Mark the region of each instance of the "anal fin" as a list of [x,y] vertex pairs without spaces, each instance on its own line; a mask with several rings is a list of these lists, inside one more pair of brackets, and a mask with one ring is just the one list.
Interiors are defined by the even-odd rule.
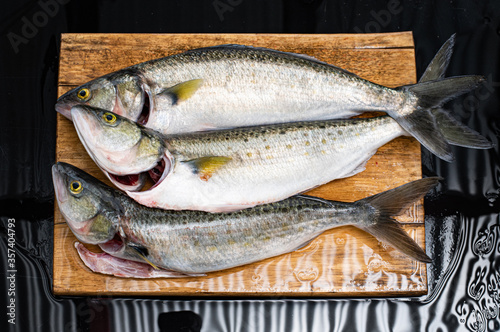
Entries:
[[347,178],[355,175],[364,171],[368,162],[373,156],[377,151],[377,149],[374,150],[367,154],[366,159],[365,159],[354,168],[356,169],[354,169],[348,173],[338,178]]

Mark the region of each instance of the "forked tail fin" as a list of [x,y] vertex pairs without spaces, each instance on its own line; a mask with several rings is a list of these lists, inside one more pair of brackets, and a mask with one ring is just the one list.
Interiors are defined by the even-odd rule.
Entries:
[[400,225],[393,217],[401,214],[413,203],[424,196],[427,192],[438,184],[440,178],[434,177],[417,180],[393,189],[358,201],[357,204],[367,204],[376,210],[376,220],[371,226],[360,227],[375,237],[379,240],[385,242],[401,252],[414,259],[419,261],[428,263],[432,260],[417,243],[402,229]]
[[447,111],[439,108],[431,110],[441,132],[449,144],[464,147],[480,149],[489,149],[495,145],[482,136],[477,132],[464,125],[457,120]]
[[[454,77],[407,86],[399,88],[406,90],[415,97],[417,101],[409,103],[399,112],[388,112],[410,135],[414,137],[425,147],[431,152],[443,160],[450,162],[454,160],[449,144],[464,146],[477,149],[487,149],[493,146],[488,140],[454,119],[449,113],[441,108],[444,103],[479,86],[485,79],[480,76],[463,76],[459,77]],[[464,134],[457,143],[457,133],[463,132]]]
[[[470,129],[459,122],[450,120],[454,118],[446,111],[441,109],[441,105],[450,100],[464,93],[471,91],[485,80],[480,76],[463,76],[442,79],[440,80],[421,83],[414,85],[399,88],[404,89],[417,98],[416,107],[414,102],[406,106],[412,109],[403,108],[402,112],[394,114],[390,114],[408,133],[414,137],[425,147],[431,152],[443,160],[450,162],[454,160],[451,150],[450,144],[465,146],[470,148],[485,149],[492,147],[491,143],[476,132]],[[460,140],[460,145],[451,137],[456,137],[459,132],[467,133]]]
[[447,69],[452,55],[455,43],[455,39],[456,35],[454,33],[443,45],[440,49],[436,54],[426,69],[419,81],[421,83],[423,82],[436,80],[444,78]]
[[491,148],[492,144],[478,133],[470,129],[453,118],[450,113],[440,108],[443,104],[461,95],[471,91],[484,82],[484,77],[475,75],[444,78],[452,54],[456,35],[452,35],[440,49],[423,74],[418,84],[399,87],[399,90],[406,92],[407,100],[399,111],[388,111],[389,115],[395,119],[407,132],[414,137],[431,152],[443,160],[450,162],[454,159],[449,145],[457,145],[470,148],[481,149]]

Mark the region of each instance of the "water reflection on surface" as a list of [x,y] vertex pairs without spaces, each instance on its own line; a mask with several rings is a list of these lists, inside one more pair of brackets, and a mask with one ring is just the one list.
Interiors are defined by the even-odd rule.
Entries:
[[[429,254],[435,259],[428,269],[429,295],[415,299],[298,299],[270,298],[255,300],[160,299],[134,299],[101,297],[56,298],[52,295],[49,276],[51,253],[46,242],[47,232],[51,231],[51,220],[36,222],[17,220],[18,233],[27,236],[16,242],[18,271],[17,283],[19,308],[23,310],[15,327],[17,331],[31,331],[36,327],[51,326],[50,330],[67,331],[159,331],[158,318],[164,312],[191,311],[197,315],[163,315],[162,324],[168,324],[168,317],[177,317],[175,324],[183,324],[178,317],[185,317],[187,325],[191,324],[189,317],[202,317],[201,331],[288,331],[325,330],[390,331],[394,330],[409,331],[500,331],[500,294],[500,270],[499,217],[496,213],[477,217],[466,217],[462,215],[426,216],[426,240]],[[2,218],[2,228],[5,223],[6,219]]]

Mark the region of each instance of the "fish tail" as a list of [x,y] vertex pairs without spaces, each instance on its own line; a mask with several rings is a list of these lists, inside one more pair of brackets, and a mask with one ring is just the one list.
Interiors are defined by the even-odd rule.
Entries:
[[412,204],[424,196],[427,192],[438,184],[440,178],[436,177],[430,177],[411,182],[409,183],[373,196],[368,197],[357,202],[359,204],[367,204],[376,210],[376,219],[372,225],[361,227],[364,230],[380,240],[392,246],[403,253],[412,258],[419,261],[429,263],[431,259],[419,245],[405,232],[397,221],[391,217],[401,214]]
[[403,106],[399,112],[388,112],[408,133],[414,137],[431,152],[446,161],[451,162],[454,158],[449,144],[471,148],[482,149],[492,148],[492,144],[478,133],[457,121],[446,111],[441,108],[444,103],[473,90],[485,81],[483,77],[474,75],[444,78],[445,73],[449,64],[455,43],[455,33],[442,46],[425,71],[418,84],[399,87],[398,89],[407,92],[409,102]]
[[[462,94],[469,92],[484,82],[484,78],[480,76],[472,76],[466,76],[454,77],[420,83],[399,88],[406,90],[409,94],[411,99],[412,94],[418,101],[408,103],[408,105],[404,105],[400,112],[393,113],[389,113],[407,132],[415,138],[426,148],[435,155],[444,160],[450,162],[454,160],[450,144],[479,149],[484,149],[491,148],[492,144],[478,133],[457,121],[446,111],[441,108],[444,103]],[[462,138],[458,133],[463,133]]]
[[443,45],[440,49],[436,54],[426,69],[419,81],[420,83],[430,81],[436,80],[444,78],[447,69],[452,55],[454,46],[455,44],[456,34],[453,34]]
[[494,144],[482,136],[477,132],[464,125],[457,120],[447,111],[441,108],[431,109],[431,112],[439,128],[445,139],[449,144],[463,147],[479,149],[488,149],[494,146]]

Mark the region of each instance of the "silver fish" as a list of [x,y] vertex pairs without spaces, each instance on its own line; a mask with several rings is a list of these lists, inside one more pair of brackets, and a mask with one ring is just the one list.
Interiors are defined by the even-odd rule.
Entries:
[[[438,178],[425,178],[353,203],[336,202],[307,196],[297,196],[282,201],[232,213],[214,214],[197,211],[171,211],[149,208],[139,205],[122,193],[109,187],[86,173],[69,164],[59,163],[52,168],[54,185],[58,206],[72,231],[80,241],[99,245],[106,254],[91,254],[80,245],[76,246],[88,266],[97,272],[133,277],[179,276],[174,273],[197,275],[242,265],[290,252],[306,244],[326,230],[343,225],[352,225],[362,229],[414,259],[424,262],[432,261],[425,253],[407,234],[391,216],[399,215],[438,183]],[[159,269],[169,270],[158,274]],[[106,264],[98,264],[101,259]],[[153,269],[144,267],[149,264]]]
[[[351,176],[364,170],[366,163],[379,147],[397,137],[408,134],[398,123],[388,116],[371,118],[308,122],[301,122],[164,136],[113,113],[84,106],[74,106],[71,112],[77,132],[88,153],[116,186],[126,191],[128,195],[141,204],[151,207],[180,210],[188,209],[215,212],[226,212],[281,200],[333,180]],[[492,143],[457,122],[445,121],[448,115],[436,110],[436,115],[442,115],[441,129],[445,135],[460,138],[476,148],[490,148]],[[156,185],[145,191],[127,191],[127,184],[121,177],[156,171]],[[439,131],[433,134],[424,118],[421,124],[430,135],[441,135]],[[444,138],[442,148],[450,149]],[[461,135],[450,135],[458,131]]]
[[[365,111],[385,111],[426,147],[431,148],[437,144],[428,144],[428,130],[414,125],[425,120],[436,131],[436,127],[429,112],[413,112],[417,109],[427,109],[438,108],[447,101],[474,88],[483,81],[483,77],[473,76],[443,78],[453,49],[454,41],[453,35],[438,53],[424,74],[420,83],[393,89],[370,82],[344,70],[307,56],[238,45],[225,45],[193,50],[179,54],[138,64],[96,79],[68,92],[59,98],[55,109],[71,119],[70,108],[76,105],[88,105],[114,112],[162,133],[169,134],[289,122],[347,118]],[[444,159],[451,157],[445,151],[431,151]]]

